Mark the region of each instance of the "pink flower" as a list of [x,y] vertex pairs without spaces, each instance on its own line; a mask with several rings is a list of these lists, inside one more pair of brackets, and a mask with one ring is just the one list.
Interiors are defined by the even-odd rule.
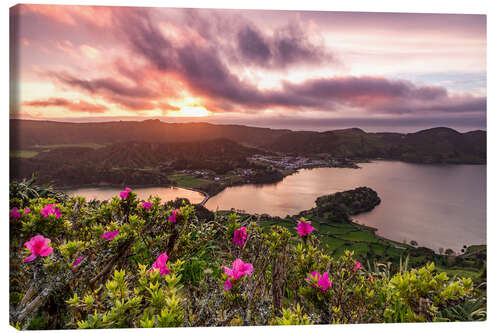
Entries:
[[312,232],[316,228],[312,227],[311,222],[307,221],[300,221],[299,219],[297,226],[297,227],[293,228],[297,230],[300,236],[306,236]]
[[31,252],[31,255],[23,260],[26,262],[30,262],[34,260],[38,256],[46,257],[52,253],[53,249],[49,245],[52,240],[45,238],[41,235],[37,235],[29,239],[31,240],[27,242],[23,245]]
[[13,207],[11,211],[9,217],[10,215],[10,219],[11,218],[17,219],[21,217],[21,215],[17,207]]
[[151,203],[147,202],[143,202],[142,205],[143,208],[148,211],[151,209],[152,205]]
[[44,217],[55,216],[56,218],[60,218],[61,216],[60,209],[54,204],[47,204],[41,211],[41,213]]
[[108,240],[112,241],[119,233],[119,230],[114,230],[116,231],[109,231],[99,236],[101,237]]
[[170,273],[170,271],[167,265],[168,257],[166,253],[167,252],[164,252],[157,257],[156,261],[152,264],[152,268],[148,271],[151,272],[158,270],[160,271],[160,275],[162,276]]
[[234,231],[233,242],[241,247],[243,247],[247,238],[246,227],[242,227],[238,229],[237,229]]
[[120,197],[123,199],[127,199],[129,195],[129,194],[131,191],[131,189],[127,187],[125,190],[126,191],[121,191],[120,193]]
[[229,276],[225,283],[224,288],[227,291],[231,289],[234,282],[240,278],[245,275],[251,276],[254,269],[253,265],[249,263],[244,263],[239,257],[232,263],[232,269],[225,266],[222,266],[226,275]]
[[28,208],[26,208],[23,214],[26,215],[32,211]]
[[355,272],[360,269],[363,269],[361,264],[360,262],[356,262],[354,268],[353,267],[354,271]]
[[49,214],[53,213],[53,211],[52,204],[50,204],[46,205],[41,211],[41,214],[45,217],[49,217]]
[[176,223],[178,218],[178,215],[182,214],[180,213],[182,212],[178,209],[174,209],[176,210],[172,210],[171,213],[173,215],[169,216],[168,220],[172,223]]
[[324,272],[322,276],[316,271],[311,272],[311,277],[307,277],[306,280],[311,281],[314,286],[321,289],[322,291],[326,291],[331,285],[331,281],[329,279],[328,272]]
[[76,268],[73,268],[76,266],[82,261],[83,257],[84,256],[79,256],[72,264],[72,270],[75,271],[76,271]]
[[232,289],[232,285],[231,280],[232,279],[228,278],[225,283],[224,286],[224,290],[228,291]]
[[369,275],[369,279],[370,283],[373,283],[374,281],[374,277],[371,275]]

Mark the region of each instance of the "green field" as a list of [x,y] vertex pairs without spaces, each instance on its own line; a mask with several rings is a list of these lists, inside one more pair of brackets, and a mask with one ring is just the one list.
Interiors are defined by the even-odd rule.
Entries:
[[[404,256],[405,250],[399,247],[410,247],[407,245],[383,239],[376,236],[373,229],[352,223],[334,223],[330,222],[326,223],[317,217],[311,216],[307,217],[315,228],[315,234],[321,240],[324,245],[328,246],[328,250],[330,254],[336,257],[343,255],[345,250],[354,250],[357,255],[373,260],[374,259],[390,261],[399,261],[400,256]],[[291,218],[275,221],[261,221],[260,224],[264,229],[268,229],[273,225],[281,225],[286,227],[295,232],[293,229],[296,225],[296,221]]]
[[37,146],[41,148],[52,149],[62,148],[71,147],[75,147],[90,148],[97,149],[102,148],[106,146],[106,144],[88,143],[82,143],[78,144],[74,143],[76,144],[61,144],[47,145],[43,145]]
[[41,151],[46,152],[50,151],[51,149],[64,148],[73,147],[77,147],[97,149],[102,148],[106,146],[105,144],[87,143],[82,143],[78,144],[64,144],[42,145],[37,145],[30,148],[37,150],[10,150],[10,158],[31,158],[37,156]]
[[[412,249],[412,246],[378,237],[373,229],[353,223],[337,223],[331,222],[325,223],[325,221],[315,216],[305,216],[310,221],[315,229],[314,233],[328,249],[328,253],[334,257],[339,257],[343,255],[346,249],[354,252],[360,259],[382,263],[390,261],[395,264],[400,263],[400,258],[404,259],[407,255],[406,249]],[[444,271],[450,276],[454,276],[478,278],[480,274],[480,270],[473,267],[473,262],[467,267],[444,267],[442,262],[446,262],[446,257],[439,258],[437,255],[434,260],[436,263],[436,267],[439,272]],[[280,225],[288,228],[293,233],[297,232],[293,229],[296,225],[296,220],[292,218],[287,218],[278,220],[261,220],[260,225],[266,232],[274,225]],[[430,259],[424,255],[412,255],[409,260],[412,265],[423,265]],[[486,246],[472,246],[468,248],[466,253],[472,253],[480,250],[484,250]]]
[[10,157],[13,158],[31,158],[36,156],[40,152],[28,150],[12,150],[14,151],[10,151]]
[[466,269],[453,269],[445,268],[440,266],[436,266],[436,271],[439,272],[446,272],[448,276],[452,277],[456,276],[470,278],[477,278],[480,273],[477,271],[470,270]]
[[194,188],[204,184],[211,183],[211,181],[199,178],[196,177],[191,175],[185,174],[173,174],[168,177],[169,179],[177,184],[177,186],[190,188]]

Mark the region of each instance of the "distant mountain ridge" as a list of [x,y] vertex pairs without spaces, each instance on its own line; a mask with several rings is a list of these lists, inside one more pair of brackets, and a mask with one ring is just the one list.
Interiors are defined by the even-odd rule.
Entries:
[[479,130],[463,133],[444,127],[432,128],[409,134],[391,133],[368,133],[358,128],[335,130],[323,132],[299,131],[253,127],[241,125],[218,125],[206,123],[166,123],[158,120],[106,122],[102,123],[68,123],[48,121],[17,120],[11,119],[10,149],[24,149],[43,145],[88,143],[109,144],[132,142],[157,143],[198,142],[210,140],[225,139],[233,141],[240,145],[253,147],[269,151],[295,155],[327,154],[339,158],[372,159],[376,158],[391,159],[421,163],[467,163],[482,164],[486,163],[486,131]]
[[338,158],[376,158],[393,159],[411,162],[424,163],[465,163],[482,164],[486,163],[486,132],[481,130],[462,133],[449,128],[439,127],[408,134],[390,133],[367,133],[357,128],[331,131],[318,133],[314,132],[291,132],[283,135],[264,148],[270,150],[290,154],[311,154],[326,153]]
[[160,143],[198,141],[203,141],[217,139],[228,139],[243,144],[258,146],[266,144],[291,131],[287,130],[278,130],[240,125],[217,125],[206,123],[166,123],[158,120],[105,122],[99,123],[77,123],[10,119],[10,126],[11,131],[10,136],[11,148],[19,149],[37,145],[92,143],[104,144],[135,141],[140,142]]

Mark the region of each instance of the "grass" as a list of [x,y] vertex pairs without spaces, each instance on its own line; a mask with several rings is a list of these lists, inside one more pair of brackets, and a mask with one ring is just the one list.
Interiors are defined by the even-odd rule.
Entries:
[[370,251],[370,247],[368,244],[364,243],[357,243],[351,246],[350,246],[349,250],[354,250],[355,254],[359,256],[364,256],[366,257]]
[[264,166],[266,167],[270,165],[270,164],[265,162],[252,160],[251,163],[252,163],[258,166]]
[[324,225],[326,224],[321,224],[317,229],[320,234],[326,234],[330,235],[341,236],[340,237],[356,231],[358,230],[351,225],[349,224],[332,224]]
[[[381,260],[386,260],[394,262],[399,262],[400,257],[404,257],[405,250],[397,247],[410,247],[407,245],[377,237],[374,229],[352,223],[332,222],[324,223],[323,219],[310,215],[305,217],[311,221],[313,226],[316,228],[315,233],[322,243],[328,247],[328,252],[334,257],[339,257],[343,255],[346,249],[354,252],[358,255],[373,260],[377,258]],[[296,221],[292,218],[275,221],[265,221],[261,220],[260,224],[266,231],[273,225],[280,225],[286,227],[293,233],[295,232]],[[421,260],[425,262],[425,258],[415,258],[415,260]]]
[[75,147],[90,148],[97,149],[102,148],[106,146],[105,144],[89,143],[78,143],[73,144],[62,144],[46,145],[42,145],[38,146],[38,147],[50,149],[64,148],[69,147]]
[[241,176],[237,175],[234,175],[230,176],[229,182],[237,182],[241,180],[242,178]]
[[486,245],[472,245],[468,247],[467,248],[465,252],[467,254],[469,254],[480,251],[485,251],[486,249]]
[[346,244],[346,242],[340,238],[329,236],[325,243],[327,243],[330,250],[345,248]]
[[177,186],[190,188],[194,188],[207,183],[210,183],[211,181],[199,178],[197,178],[191,175],[183,174],[173,174],[168,177],[169,179],[177,184]]
[[342,238],[346,240],[359,241],[374,243],[376,243],[380,242],[380,239],[376,237],[371,233],[364,231],[354,231],[356,232],[351,232],[347,234],[342,236]]
[[13,158],[31,158],[36,156],[40,152],[28,150],[12,150],[14,151],[10,151],[10,157]]
[[385,251],[388,256],[396,258],[402,255],[403,251],[403,250],[397,248],[391,247],[390,247]]
[[451,269],[438,266],[436,266],[436,271],[440,273],[441,272],[446,272],[448,276],[452,277],[455,276],[467,278],[474,278],[478,277],[478,271],[469,270],[465,269]]
[[[328,254],[335,258],[342,256],[346,250],[354,251],[356,255],[372,262],[391,262],[395,264],[399,264],[401,257],[404,261],[407,255],[406,249],[411,247],[405,244],[382,238],[377,237],[374,229],[351,223],[341,223],[329,222],[326,224],[321,218],[314,216],[305,216],[310,221],[316,230],[313,232],[327,248]],[[472,267],[460,267],[446,268],[441,266],[437,257],[436,260],[438,273],[444,271],[450,276],[478,278],[480,271]],[[279,225],[287,228],[294,234],[297,232],[293,229],[297,223],[294,218],[285,218],[278,220],[260,220],[259,224],[265,232],[269,231],[273,225]],[[421,266],[426,264],[430,259],[425,255],[411,255],[409,261],[412,266]],[[485,248],[484,246],[471,246],[471,251],[477,251]],[[241,220],[245,220],[250,216],[244,213]]]
[[285,169],[287,170],[280,170],[281,173],[285,176],[291,175],[292,174],[296,172],[295,170]]
[[145,171],[151,171],[158,170],[154,167],[150,166],[145,166],[147,167],[139,168],[136,170]]
[[[53,149],[69,147],[80,147],[96,149],[102,148],[107,146],[103,144],[89,143],[82,143],[80,144],[65,144],[43,145],[39,145],[31,148],[40,149],[45,149],[41,152],[47,152]],[[10,150],[10,158],[32,158],[38,155],[41,151],[29,150]]]

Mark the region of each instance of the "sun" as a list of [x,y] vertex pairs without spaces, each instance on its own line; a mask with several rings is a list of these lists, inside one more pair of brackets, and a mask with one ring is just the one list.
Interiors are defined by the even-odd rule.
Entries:
[[176,112],[178,116],[191,117],[201,117],[208,116],[212,113],[206,109],[202,106],[191,106],[187,105],[189,106],[182,106],[180,110]]
[[212,112],[208,110],[203,106],[203,102],[198,98],[190,96],[185,96],[182,100],[172,101],[167,102],[176,109],[168,111],[168,116],[175,117],[206,117],[212,115]]

